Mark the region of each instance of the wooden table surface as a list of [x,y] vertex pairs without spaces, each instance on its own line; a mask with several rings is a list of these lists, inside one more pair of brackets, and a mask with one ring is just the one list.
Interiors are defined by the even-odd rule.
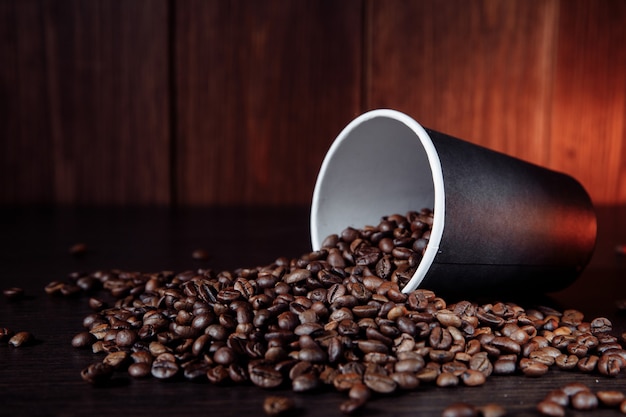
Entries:
[[[81,380],[80,371],[98,358],[92,352],[73,348],[69,341],[80,331],[83,317],[90,313],[86,298],[51,297],[44,292],[44,286],[52,280],[66,280],[70,272],[121,269],[148,272],[166,270],[181,271],[208,266],[217,270],[268,264],[280,256],[296,257],[309,251],[308,208],[222,208],[168,209],[144,208],[0,208],[0,288],[20,287],[25,289],[26,297],[18,302],[0,298],[0,327],[34,333],[36,344],[16,348],[0,342],[0,415],[56,415],[60,416],[105,415],[153,416],[262,415],[262,402],[268,394],[290,395],[298,406],[293,415],[312,416],[342,415],[337,408],[346,395],[330,390],[312,393],[296,394],[287,389],[268,391],[252,386],[221,387],[182,380],[167,382],[151,379],[136,380],[119,375],[111,386],[94,387]],[[571,381],[581,381],[596,389],[619,389],[626,393],[626,370],[614,378],[551,369],[547,375],[537,379],[521,376],[490,376],[484,386],[447,388],[424,386],[413,392],[374,397],[358,415],[384,415],[439,416],[446,405],[456,401],[466,401],[478,405],[497,401],[513,416],[536,416],[535,405],[550,390]],[[600,237],[591,263],[571,287],[540,300],[559,308],[577,308],[589,319],[603,315],[613,322],[613,334],[619,335],[626,330],[626,313],[616,308],[616,301],[626,298],[626,256],[616,254],[615,247],[626,242],[626,206],[597,208]],[[86,243],[88,251],[81,258],[70,255],[67,250],[76,243]],[[600,409],[593,412],[576,412],[569,410],[567,415],[620,415],[616,410]],[[211,258],[206,261],[193,260],[191,252],[198,247],[207,250]]]

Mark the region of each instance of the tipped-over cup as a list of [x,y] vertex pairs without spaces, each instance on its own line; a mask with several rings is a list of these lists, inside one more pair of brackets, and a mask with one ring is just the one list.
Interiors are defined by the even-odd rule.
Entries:
[[577,278],[590,259],[596,242],[596,218],[590,198],[582,186],[572,177],[423,127],[408,115],[392,110],[383,109],[367,112],[349,123],[332,144],[322,164],[315,187],[311,211],[311,238],[313,250],[318,250],[326,236],[339,233],[347,227],[362,228],[367,225],[376,225],[383,216],[428,208],[433,210],[433,222],[428,245],[413,276],[402,290],[407,293],[420,287],[446,293],[485,293],[550,292],[564,288]]

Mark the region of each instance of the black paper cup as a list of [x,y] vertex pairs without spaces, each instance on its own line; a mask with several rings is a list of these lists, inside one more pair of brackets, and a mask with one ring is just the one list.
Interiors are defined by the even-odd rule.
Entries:
[[424,128],[408,115],[392,110],[382,109],[368,112],[353,120],[338,136],[330,148],[320,169],[313,197],[311,213],[311,238],[313,249],[318,250],[328,235],[341,233],[348,226],[358,228],[378,224],[382,216],[429,208],[435,212],[429,243],[414,275],[402,290],[407,293],[419,287],[447,293],[512,293],[523,292],[544,293],[562,289],[574,281],[589,261],[596,241],[596,218],[590,198],[582,186],[572,177]]

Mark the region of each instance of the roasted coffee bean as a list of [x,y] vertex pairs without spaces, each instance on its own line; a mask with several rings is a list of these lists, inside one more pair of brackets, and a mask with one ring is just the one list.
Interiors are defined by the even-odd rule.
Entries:
[[430,346],[436,349],[443,349],[443,350],[447,349],[451,346],[452,342],[452,336],[448,330],[439,326],[435,326],[430,333],[429,340]]
[[264,401],[263,405],[263,409],[266,415],[272,417],[277,416],[288,413],[295,408],[295,404],[293,400],[287,397],[283,396],[267,396]]
[[146,377],[151,374],[151,364],[143,362],[138,362],[131,364],[128,368],[128,373],[131,377],[136,378],[142,378]]
[[396,383],[399,388],[405,390],[412,390],[416,389],[419,385],[419,380],[413,372],[393,372],[390,376]]
[[477,407],[480,416],[485,417],[504,417],[507,413],[506,409],[502,406],[498,404],[494,403],[490,403]]
[[123,329],[116,333],[115,342],[118,346],[123,347],[127,347],[131,346],[136,342],[137,338],[137,333],[133,330],[127,329]]
[[561,389],[564,393],[570,397],[571,397],[579,392],[584,391],[590,391],[590,388],[586,385],[582,383],[578,382],[570,382],[572,383],[568,383],[561,387]]
[[177,374],[179,370],[179,366],[176,361],[175,357],[170,353],[162,353],[157,356],[152,364],[151,370],[151,374],[156,378],[161,379],[169,379],[173,378]]
[[561,389],[557,389],[549,392],[544,399],[545,400],[554,402],[564,407],[568,406],[569,404],[569,396]]
[[111,366],[101,363],[94,363],[85,368],[81,372],[81,376],[83,380],[90,383],[94,385],[98,385],[103,384],[109,381],[113,374],[114,370]]
[[599,360],[599,357],[595,355],[591,355],[579,359],[578,364],[577,362],[577,367],[580,371],[589,373],[594,371],[595,370]]
[[545,400],[538,403],[536,407],[537,411],[541,414],[546,416],[555,417],[565,417],[565,410],[563,406],[555,402],[547,400]]
[[443,411],[441,415],[443,417],[478,417],[478,409],[474,406],[470,404],[464,403],[455,403],[446,407]]
[[470,369],[476,370],[483,373],[487,378],[493,371],[493,366],[489,359],[488,360],[488,355],[484,352],[480,352],[473,355],[469,363]]
[[362,408],[365,403],[365,401],[353,399],[351,398],[341,403],[339,409],[343,414],[345,414],[349,415],[354,413],[361,408]]
[[293,391],[297,392],[301,392],[313,390],[319,387],[320,383],[318,375],[314,371],[310,371],[297,376],[292,379],[292,387]]
[[455,375],[453,373],[447,372],[441,372],[437,377],[436,381],[436,385],[440,387],[448,387],[457,386],[459,382],[459,378]]
[[465,386],[478,386],[483,385],[486,381],[486,377],[482,372],[470,369],[465,371],[461,374],[461,378]]
[[417,357],[397,361],[394,366],[396,372],[410,372],[414,373],[418,372],[424,368],[425,364],[424,359],[420,356],[415,356]]
[[388,376],[381,373],[366,372],[363,379],[364,384],[370,389],[375,392],[380,393],[390,393],[395,391],[397,385],[396,381],[392,378]]
[[611,390],[603,390],[595,393],[601,403],[606,406],[611,407],[615,407],[620,405],[625,399],[625,395],[623,392]]
[[594,334],[608,332],[612,330],[612,324],[610,320],[606,318],[602,317],[598,317],[600,318],[595,318],[591,323],[591,332]]
[[90,348],[96,339],[91,333],[87,332],[81,332],[73,337],[71,343],[73,347],[78,348]]
[[230,374],[227,368],[222,365],[216,365],[208,368],[206,374],[207,380],[211,383],[215,385],[220,385],[225,384],[229,380]]
[[20,347],[25,346],[32,343],[34,339],[33,335],[29,332],[25,331],[21,331],[14,334],[8,341],[9,345],[17,348]]
[[597,369],[600,374],[607,376],[616,376],[620,374],[622,368],[626,367],[626,360],[620,356],[616,354],[603,354],[599,359],[597,365]]
[[12,301],[16,301],[21,299],[24,298],[24,291],[22,288],[16,287],[10,287],[12,288],[7,288],[3,290],[3,294],[6,299]]
[[546,374],[549,370],[549,366],[541,362],[531,359],[524,358],[520,360],[519,366],[525,376],[532,377],[538,377]]
[[273,388],[277,387],[283,383],[283,377],[280,372],[275,370],[271,366],[263,364],[251,364],[248,370],[250,381],[254,384],[262,388]]
[[598,404],[598,399],[595,394],[589,391],[582,391],[577,393],[571,397],[571,405],[574,409],[581,410],[591,410],[597,408]]
[[129,354],[125,351],[119,351],[115,352],[110,352],[103,360],[103,364],[110,366],[114,369],[118,369],[123,367],[129,359]]
[[517,366],[516,359],[511,359],[499,357],[493,364],[493,373],[499,375],[508,375],[513,374],[517,371]]
[[556,365],[559,369],[568,370],[574,369],[577,365],[578,361],[578,357],[574,355],[570,355],[562,354],[555,358],[555,363]]

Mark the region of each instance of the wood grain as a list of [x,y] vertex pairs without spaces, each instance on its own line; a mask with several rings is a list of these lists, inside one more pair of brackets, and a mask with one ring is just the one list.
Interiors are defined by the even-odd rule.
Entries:
[[162,205],[309,204],[316,177],[324,155],[339,131],[357,115],[372,108],[389,107],[404,111],[428,127],[573,175],[583,183],[596,204],[626,202],[626,52],[625,5],[621,0],[589,1],[405,0],[285,1],[275,0],[189,1],[151,0],[0,0],[0,204],[158,204]]
[[54,197],[53,183],[54,161],[50,158],[51,144],[47,114],[49,109],[45,100],[46,84],[44,45],[41,23],[43,16],[39,1],[27,0],[23,1],[0,1],[0,203],[34,203],[52,201]]
[[579,178],[596,203],[607,202],[626,202],[626,124],[626,50],[623,45],[626,40],[626,2],[618,1],[587,2],[583,1],[561,2],[559,25],[559,45],[555,71],[555,81],[551,127],[550,166],[572,174]]
[[169,203],[169,161],[167,11],[166,1],[134,0],[130,2],[76,1],[64,4],[52,1],[44,3],[48,98],[50,105],[50,131],[52,136],[55,167],[54,183],[57,203]]
[[506,153],[539,163],[546,163],[547,133],[552,77],[551,68],[555,49],[555,24],[558,10],[556,1],[533,2],[505,2],[474,0],[468,2],[464,0],[444,2],[393,0],[384,2],[370,1],[372,28],[369,41],[371,45],[371,75],[368,108],[391,107],[407,113],[426,126]]
[[317,173],[325,152],[340,129],[359,113],[361,72],[361,1],[290,2],[288,8],[283,1],[244,1],[223,2],[188,1],[176,3],[177,165],[178,204],[230,204],[237,203],[284,204],[309,202]]

